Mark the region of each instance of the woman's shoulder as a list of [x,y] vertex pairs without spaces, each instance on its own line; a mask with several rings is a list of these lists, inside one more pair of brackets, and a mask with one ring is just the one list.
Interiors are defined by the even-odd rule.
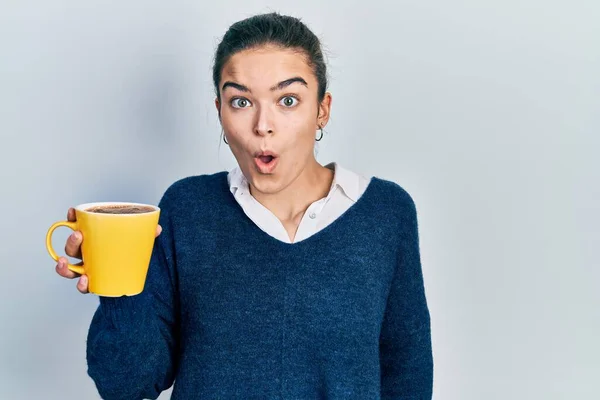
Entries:
[[376,193],[377,198],[383,201],[388,201],[394,204],[411,207],[415,208],[415,201],[408,191],[401,185],[395,181],[383,178],[374,175],[371,179],[371,185]]
[[366,193],[370,203],[369,208],[374,213],[376,217],[389,222],[396,221],[403,221],[416,218],[417,210],[413,197],[404,186],[395,181],[377,176],[372,176]]
[[191,201],[195,202],[210,197],[218,196],[222,192],[223,185],[226,184],[226,178],[227,172],[221,171],[216,173],[210,174],[195,175],[182,178],[171,184],[166,190],[161,200],[162,204],[171,203],[183,203]]

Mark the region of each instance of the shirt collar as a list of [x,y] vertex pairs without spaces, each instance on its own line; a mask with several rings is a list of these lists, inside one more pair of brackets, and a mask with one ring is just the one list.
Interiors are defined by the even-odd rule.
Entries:
[[229,186],[231,193],[235,195],[239,195],[244,193],[249,192],[249,185],[239,166],[231,170],[228,174],[228,178]]
[[334,172],[334,178],[332,184],[332,189],[336,186],[343,190],[344,194],[355,203],[358,199],[359,195],[359,176],[353,172],[346,169],[339,165],[338,163],[333,162],[326,165],[325,167],[332,169]]
[[[324,166],[334,171],[334,176],[331,188],[333,190],[336,186],[341,189],[342,189],[345,195],[354,202],[358,201],[359,193],[359,177],[353,172],[341,167],[338,163],[333,162]],[[239,195],[249,193],[249,185],[239,166],[231,170],[228,174],[229,187],[232,194]]]

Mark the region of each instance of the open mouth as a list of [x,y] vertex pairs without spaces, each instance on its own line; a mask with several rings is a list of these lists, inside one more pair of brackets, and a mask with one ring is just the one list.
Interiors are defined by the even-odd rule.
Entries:
[[255,163],[257,168],[259,172],[267,174],[272,173],[278,163],[278,159],[277,155],[265,152],[263,153],[259,153],[255,155]]
[[276,157],[272,156],[268,155],[269,156],[260,156],[258,157],[263,163],[268,164],[272,162],[275,158]]

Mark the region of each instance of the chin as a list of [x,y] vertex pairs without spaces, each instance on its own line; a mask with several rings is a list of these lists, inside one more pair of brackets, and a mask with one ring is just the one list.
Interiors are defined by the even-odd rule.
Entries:
[[252,179],[251,185],[255,188],[260,192],[266,194],[274,194],[279,192],[283,187],[282,183],[273,175],[261,175],[253,174]]

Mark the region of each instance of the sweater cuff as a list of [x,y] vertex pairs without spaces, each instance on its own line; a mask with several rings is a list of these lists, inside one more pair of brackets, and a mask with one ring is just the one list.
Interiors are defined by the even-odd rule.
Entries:
[[142,321],[148,312],[144,304],[144,296],[140,295],[115,297],[106,297],[100,296],[100,309],[102,314],[106,320],[113,327],[119,329],[127,328],[130,329],[134,329],[143,325]]

